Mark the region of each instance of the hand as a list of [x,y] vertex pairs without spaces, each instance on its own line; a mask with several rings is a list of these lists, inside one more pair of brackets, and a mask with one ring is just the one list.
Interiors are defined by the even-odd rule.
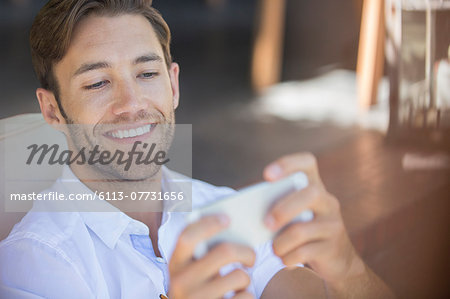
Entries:
[[[304,189],[291,194],[275,203],[266,216],[265,222],[268,227],[275,231],[283,228],[273,241],[273,249],[275,254],[280,257],[285,265],[292,266],[300,263],[307,264],[324,279],[328,286],[338,290],[344,288],[345,282],[362,275],[366,274],[366,266],[357,254],[348,236],[341,216],[339,202],[335,197],[327,192],[320,178],[315,157],[311,154],[303,153],[284,157],[269,165],[264,171],[265,180],[272,181],[276,180],[302,170],[308,177],[309,185]],[[297,215],[305,209],[311,209],[314,213],[314,218],[311,222],[302,223],[298,222],[289,224]]]
[[205,241],[224,229],[228,226],[229,222],[228,217],[221,215],[204,217],[198,221],[187,226],[180,236],[169,263],[170,281],[169,299],[191,298],[200,299],[221,298],[230,291],[236,291],[234,298],[242,299],[254,297],[245,290],[251,281],[247,273],[238,269],[222,277],[219,273],[220,268],[231,263],[237,262],[249,267],[253,266],[256,257],[254,251],[248,247],[240,245],[228,243],[221,243],[208,252],[205,256],[197,260],[193,258],[194,251],[198,243]]

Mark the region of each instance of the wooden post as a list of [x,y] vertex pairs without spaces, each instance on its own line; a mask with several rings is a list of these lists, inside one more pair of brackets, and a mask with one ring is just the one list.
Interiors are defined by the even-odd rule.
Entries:
[[270,86],[280,81],[282,64],[285,21],[285,14],[286,0],[260,0],[260,17],[257,34],[255,39],[252,60],[252,86],[255,91],[259,93],[263,91],[266,87]]
[[378,83],[383,74],[384,58],[384,39],[385,35],[384,16],[384,0],[364,0],[361,22],[357,67],[357,90],[359,106],[362,111],[368,110],[370,106],[376,104],[377,96]]

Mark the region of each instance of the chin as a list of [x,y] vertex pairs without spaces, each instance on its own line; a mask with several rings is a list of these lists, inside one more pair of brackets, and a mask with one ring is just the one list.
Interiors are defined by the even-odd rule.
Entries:
[[121,181],[136,181],[136,182],[148,180],[154,177],[158,174],[161,169],[161,165],[134,165],[127,170],[123,170],[125,169],[119,165],[114,165],[116,166],[109,169],[102,169],[102,173],[106,174],[106,175],[114,180]]

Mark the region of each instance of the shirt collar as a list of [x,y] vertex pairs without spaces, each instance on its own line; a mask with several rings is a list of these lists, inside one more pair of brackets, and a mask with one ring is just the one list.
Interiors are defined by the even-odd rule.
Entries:
[[[106,201],[95,200],[94,204],[101,208],[100,210],[108,212],[79,212],[80,215],[87,227],[91,230],[111,249],[115,247],[122,234],[149,235],[149,229],[145,224],[130,217]],[[162,192],[183,192],[190,198],[193,189],[187,187],[192,185],[192,179],[172,171],[163,166],[162,171]],[[95,194],[85,184],[80,181],[70,168],[69,166],[64,167],[62,175],[58,181],[64,185],[66,192],[74,193]],[[178,202],[167,201],[164,207],[161,226],[170,221],[172,211],[176,211],[180,206]],[[186,184],[179,184],[183,182]]]

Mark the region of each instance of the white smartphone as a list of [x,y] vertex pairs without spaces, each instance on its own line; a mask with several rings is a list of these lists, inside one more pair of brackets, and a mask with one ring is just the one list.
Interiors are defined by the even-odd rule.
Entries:
[[[193,222],[207,215],[222,213],[227,215],[230,220],[230,225],[226,230],[213,237],[207,242],[198,246],[195,253],[196,258],[204,255],[209,247],[220,242],[230,242],[242,244],[255,247],[264,243],[272,239],[276,233],[268,229],[265,225],[263,221],[266,214],[275,201],[287,195],[292,192],[305,188],[308,184],[307,176],[303,172],[298,172],[278,181],[259,183],[243,189],[230,196],[224,198],[202,207],[189,214],[188,221]],[[304,210],[293,220],[302,222],[311,221],[314,217],[312,210]]]

